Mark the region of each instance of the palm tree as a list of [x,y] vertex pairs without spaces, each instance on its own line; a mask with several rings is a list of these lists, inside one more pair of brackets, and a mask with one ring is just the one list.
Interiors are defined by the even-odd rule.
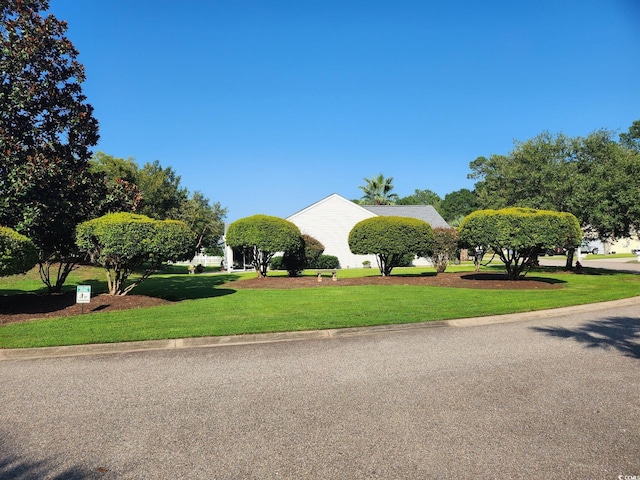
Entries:
[[392,184],[393,177],[385,178],[381,172],[377,177],[364,178],[366,185],[358,187],[365,193],[361,199],[361,204],[385,205],[394,204],[398,198],[397,194],[391,192],[394,188]]

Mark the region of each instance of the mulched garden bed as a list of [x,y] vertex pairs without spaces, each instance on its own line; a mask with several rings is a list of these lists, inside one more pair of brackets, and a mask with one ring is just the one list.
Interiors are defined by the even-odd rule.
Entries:
[[541,279],[525,277],[516,281],[509,281],[505,275],[500,273],[478,273],[462,272],[460,273],[451,273],[404,276],[393,275],[389,277],[374,276],[355,278],[338,279],[333,281],[330,274],[324,274],[322,282],[318,282],[317,277],[272,277],[248,279],[233,283],[231,288],[237,289],[242,288],[258,289],[263,288],[283,289],[364,285],[397,285],[436,286],[460,288],[485,289],[533,290],[562,288],[559,284]]
[[[224,288],[241,289],[280,289],[338,287],[360,285],[397,285],[434,286],[481,289],[536,290],[561,288],[560,284],[533,277],[510,282],[503,273],[464,273],[446,273],[437,275],[395,276],[387,277],[375,276],[332,280],[331,275],[326,273],[322,278],[322,282],[318,282],[317,277],[270,277],[249,279],[226,284]],[[59,295],[47,295],[25,294],[6,296],[0,296],[0,324],[12,323],[45,318],[77,315],[81,314],[81,305],[75,303],[75,291]],[[119,297],[102,294],[91,298],[91,302],[84,305],[84,313],[142,308],[172,303],[163,299],[134,294]]]
[[[13,323],[36,319],[77,315],[81,314],[82,308],[81,304],[76,304],[76,296],[75,291],[63,294],[53,295],[22,294],[7,296],[0,296],[0,324]],[[89,304],[84,304],[84,313],[89,313],[103,311],[112,311],[136,308],[142,308],[172,303],[163,299],[139,295],[113,296],[101,294],[92,297]]]

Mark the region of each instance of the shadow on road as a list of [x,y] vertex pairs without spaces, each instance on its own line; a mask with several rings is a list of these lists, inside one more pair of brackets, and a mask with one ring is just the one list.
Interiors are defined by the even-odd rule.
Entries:
[[614,317],[598,321],[589,322],[575,329],[570,329],[558,327],[530,327],[535,331],[559,338],[572,339],[588,348],[616,349],[625,355],[640,360],[640,318],[622,317]]
[[55,463],[47,460],[42,460],[30,461],[22,459],[19,456],[5,451],[0,458],[0,479],[39,480],[45,478],[53,480],[76,480],[99,479],[105,478],[105,474],[109,472],[107,469],[99,467],[92,471],[82,467],[72,467],[64,469],[58,468]]

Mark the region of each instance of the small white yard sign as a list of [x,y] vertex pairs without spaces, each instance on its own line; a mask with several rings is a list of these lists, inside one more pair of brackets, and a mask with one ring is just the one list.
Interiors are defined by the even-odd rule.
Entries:
[[91,286],[89,285],[78,285],[77,288],[76,303],[90,303],[91,293]]

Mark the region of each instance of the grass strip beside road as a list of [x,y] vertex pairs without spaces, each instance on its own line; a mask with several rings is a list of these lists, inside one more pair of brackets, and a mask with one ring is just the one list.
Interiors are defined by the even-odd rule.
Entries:
[[[185,288],[191,282],[198,282],[195,299],[178,302],[170,305],[141,309],[98,313],[4,325],[0,327],[0,348],[17,348],[115,342],[321,329],[420,322],[522,312],[605,301],[640,295],[640,276],[636,275],[603,271],[592,274],[577,274],[533,272],[529,275],[563,282],[563,288],[551,290],[495,290],[394,285],[333,287],[286,290],[266,289],[234,289],[234,281],[223,283],[223,276],[166,275],[157,277],[157,289],[175,279]],[[193,292],[186,298],[194,298]]]

